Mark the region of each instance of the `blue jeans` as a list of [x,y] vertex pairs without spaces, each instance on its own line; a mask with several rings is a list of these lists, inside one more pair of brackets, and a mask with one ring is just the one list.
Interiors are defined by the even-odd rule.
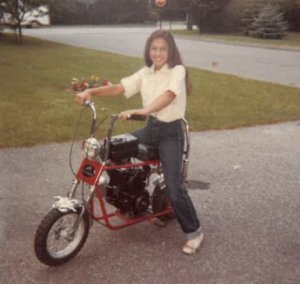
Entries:
[[136,131],[130,134],[138,138],[139,142],[145,144],[150,144],[155,145],[158,149],[159,155],[161,162],[168,196],[170,200],[178,221],[183,231],[186,235],[187,239],[191,239],[200,235],[200,224],[193,204],[188,194],[187,190],[183,188],[181,180],[182,161],[184,142],[184,136],[180,119],[169,123],[159,121],[155,118],[150,116],[147,124],[145,128]]

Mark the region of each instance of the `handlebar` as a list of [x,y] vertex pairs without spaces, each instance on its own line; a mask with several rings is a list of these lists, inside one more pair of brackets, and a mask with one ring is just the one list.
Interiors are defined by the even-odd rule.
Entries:
[[[111,120],[108,131],[107,136],[107,146],[105,156],[105,161],[107,160],[110,146],[110,143],[112,135],[114,124],[119,118],[119,114],[112,114],[111,116]],[[93,114],[93,119],[91,129],[90,138],[94,137],[94,135],[96,128],[96,123],[97,115],[95,107],[93,102],[88,101],[90,100],[85,100],[83,104],[84,108],[90,107],[89,108],[92,110]],[[142,121],[146,120],[147,117],[146,116],[138,115],[132,115],[127,119],[133,120],[137,120]]]
[[92,110],[93,114],[93,119],[91,129],[90,138],[92,138],[94,136],[96,124],[97,116],[96,110],[93,102],[88,101],[90,100],[85,100],[83,106],[84,104],[84,108],[88,107]]
[[[105,160],[107,159],[109,151],[110,143],[110,142],[112,135],[114,124],[119,118],[119,114],[112,114],[111,117],[112,118],[110,124],[107,135],[107,138],[108,142]],[[90,137],[91,138],[94,136],[97,116],[95,107],[93,102],[91,102],[87,100],[85,100],[84,105],[85,108],[88,107],[92,110],[93,114],[93,118]],[[180,119],[184,122],[186,130],[185,129],[186,135],[186,150],[184,151],[186,159],[188,160],[189,156],[190,148],[190,140],[189,127],[188,123],[185,118]],[[144,121],[148,118],[147,117],[142,115],[137,115],[133,114],[127,119],[130,120]]]
[[133,114],[129,116],[128,116],[127,120],[144,121],[147,119],[147,116],[141,115]]
[[[85,100],[83,104],[84,108],[88,107],[92,110],[93,114],[93,119],[91,129],[90,137],[92,138],[94,135],[96,125],[97,115],[95,107],[93,102],[89,101],[90,100]],[[147,116],[141,115],[131,114],[127,119],[127,120],[144,121],[147,119]],[[114,122],[119,118],[119,115],[117,114],[112,114],[112,115]]]

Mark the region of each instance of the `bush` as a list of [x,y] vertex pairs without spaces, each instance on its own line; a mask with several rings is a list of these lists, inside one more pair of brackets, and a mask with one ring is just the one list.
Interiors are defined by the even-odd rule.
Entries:
[[278,5],[267,4],[266,6],[262,8],[258,16],[252,25],[253,30],[250,32],[250,36],[267,39],[281,39],[285,34],[288,29],[288,25],[284,18],[283,13]]
[[253,24],[255,20],[258,16],[260,11],[263,7],[267,5],[267,0],[250,0],[246,2],[243,10],[241,22],[241,29],[245,35],[249,35],[253,29]]

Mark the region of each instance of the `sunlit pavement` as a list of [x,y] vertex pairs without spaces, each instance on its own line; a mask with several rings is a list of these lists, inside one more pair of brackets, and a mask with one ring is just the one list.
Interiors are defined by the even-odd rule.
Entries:
[[[192,133],[192,149],[189,178],[211,186],[189,191],[201,220],[205,236],[205,240],[199,253],[193,256],[185,256],[180,249],[185,240],[177,223],[173,221],[165,228],[159,228],[146,222],[118,231],[112,232],[96,224],[92,228],[91,234],[81,252],[72,261],[61,267],[50,269],[39,263],[33,252],[33,240],[36,229],[43,216],[50,210],[54,196],[65,194],[70,185],[72,177],[68,164],[68,154],[70,143],[44,145],[30,148],[0,150],[0,178],[1,182],[0,199],[0,283],[18,284],[23,283],[55,283],[76,284],[80,282],[89,283],[141,283],[145,284],[202,283],[248,283],[297,284],[300,278],[300,209],[299,205],[300,195],[300,121],[282,124],[223,131]],[[77,167],[82,157],[78,142],[73,164]]]

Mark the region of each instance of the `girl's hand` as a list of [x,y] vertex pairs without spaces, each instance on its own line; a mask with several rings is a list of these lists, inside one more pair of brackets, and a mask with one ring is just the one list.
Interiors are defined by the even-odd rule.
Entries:
[[90,102],[91,96],[91,95],[89,91],[90,90],[86,90],[80,93],[76,94],[76,96],[75,100],[78,104],[83,105],[86,100],[89,100]]
[[128,110],[120,113],[119,117],[123,120],[124,120],[128,119],[131,115],[136,114],[134,115],[139,115],[148,116],[148,115],[144,109],[139,109],[135,110]]

